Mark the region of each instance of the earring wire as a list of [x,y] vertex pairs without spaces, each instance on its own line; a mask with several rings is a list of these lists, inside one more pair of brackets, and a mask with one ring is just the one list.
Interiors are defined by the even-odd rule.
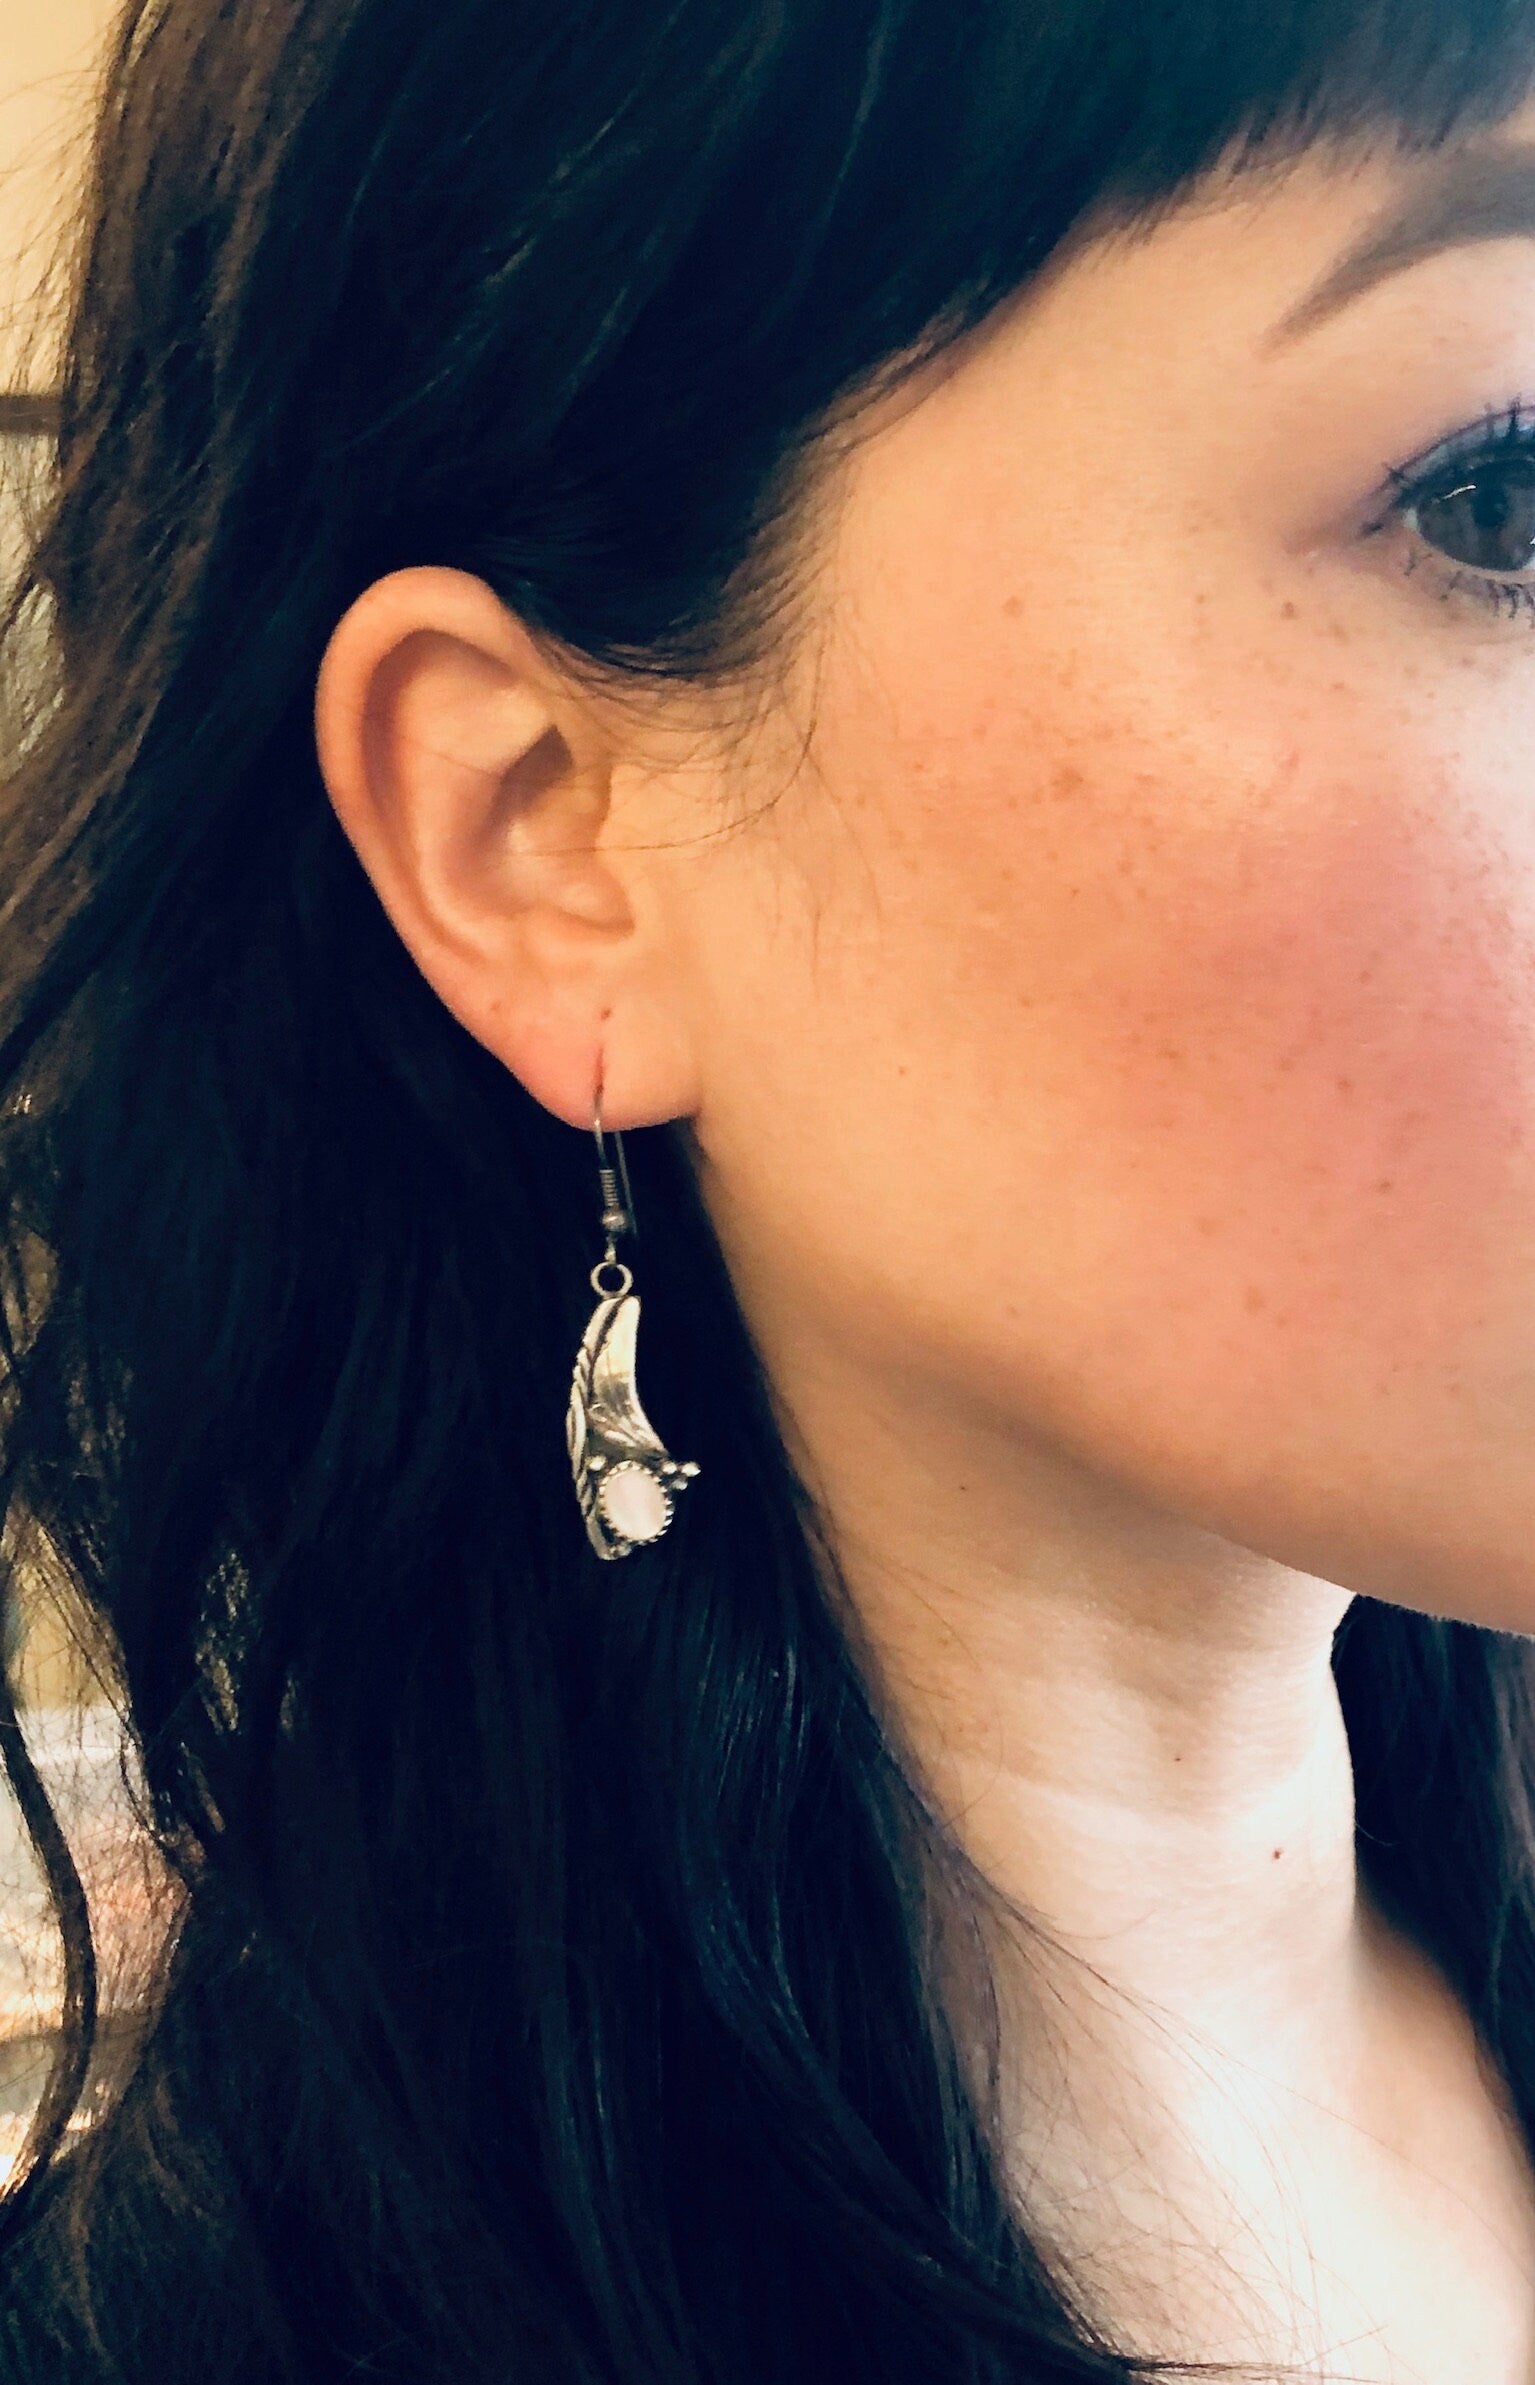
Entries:
[[613,1259],[613,1244],[617,1235],[625,1232],[638,1239],[638,1231],[622,1136],[620,1130],[610,1130],[617,1166],[609,1161],[606,1139],[601,1119],[601,1087],[600,1082],[594,1101],[593,1128],[597,1146],[599,1177],[604,1205],[601,1223],[608,1238],[608,1261]]

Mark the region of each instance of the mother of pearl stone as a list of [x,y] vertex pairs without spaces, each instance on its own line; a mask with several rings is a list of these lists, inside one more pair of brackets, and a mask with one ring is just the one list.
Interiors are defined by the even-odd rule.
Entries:
[[645,1467],[631,1461],[623,1461],[604,1472],[596,1495],[599,1510],[611,1529],[638,1544],[660,1537],[670,1519],[673,1506],[669,1495]]

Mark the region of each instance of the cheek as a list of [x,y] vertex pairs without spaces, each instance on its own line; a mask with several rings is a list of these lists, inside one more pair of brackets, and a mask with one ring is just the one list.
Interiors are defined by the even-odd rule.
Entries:
[[1290,776],[1277,818],[1189,841],[1170,834],[1143,842],[1134,900],[1093,915],[1084,879],[1080,943],[1052,997],[1011,1038],[1018,1085],[1043,1094],[1018,1215],[1028,1221],[1009,1305],[1019,1411],[1164,1506],[1322,1578],[1516,1630],[1535,1630],[1535,1468],[1535,900],[1527,861],[1447,786],[1425,806],[1422,779],[1383,754],[1373,774]]
[[1449,801],[1434,811],[1385,764],[1342,783],[1287,774],[1285,803],[1262,824],[1231,823],[1226,837],[1146,839],[1134,898],[1083,938],[1068,994],[1054,1014],[1069,1072],[1050,1071],[1102,1221],[1130,1234],[1132,1263],[1158,1288],[1169,1313],[1269,1319],[1270,1347],[1338,1334],[1386,1367],[1406,1365],[1477,1325],[1497,1282],[1496,1252],[1533,1201],[1528,1130],[1535,1070],[1535,907],[1508,854]]
[[[1287,1476],[1297,1500],[1345,1509],[1368,1478],[1379,1480],[1381,1543],[1429,1457],[1462,1488],[1474,1456],[1495,1506],[1535,1421],[1535,874],[1507,797],[1491,810],[1490,777],[1405,734],[1361,738],[1348,720],[1315,719],[1266,771],[1254,768],[1250,710],[1244,767],[1218,765],[1244,738],[1083,740],[1039,769],[1040,732],[992,732],[905,785],[902,838],[890,848],[868,950],[882,959],[838,1014],[855,1022],[861,1054],[833,1051],[825,1069],[864,1131],[837,1177],[846,1213],[868,1151],[887,1154],[857,1228],[870,1244],[900,1239],[898,1289],[882,1331],[910,1330],[914,1284],[937,1363],[1182,1507],[1257,1545],[1289,1546],[1294,1516],[1272,1515],[1245,1475]],[[1498,1385],[1517,1386],[1498,1452],[1477,1438]],[[1345,1579],[1359,1552],[1304,1545],[1313,1569]],[[890,1183],[920,1184],[920,1200],[892,1222]]]
[[838,801],[775,817],[776,853],[810,889],[804,954],[783,932],[779,876],[760,933],[733,931],[710,979],[731,1023],[708,1126],[741,1218],[738,1242],[787,1295],[800,1338],[820,1336],[1000,1430],[1039,1433],[1160,1506],[1324,1578],[1526,1630],[1535,1627],[1535,1468],[1535,832],[1522,822],[1516,758],[1362,698],[1306,710],[1254,672],[1143,676],[1134,699],[1052,673],[1053,719],[1007,696],[936,701],[897,735],[864,717],[827,763]]

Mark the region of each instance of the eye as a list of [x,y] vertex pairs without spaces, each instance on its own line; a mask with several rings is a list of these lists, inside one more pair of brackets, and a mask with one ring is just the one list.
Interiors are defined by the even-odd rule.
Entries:
[[1473,600],[1497,616],[1535,625],[1535,409],[1518,399],[1503,410],[1493,410],[1399,466],[1388,467],[1373,518],[1364,526],[1367,537],[1390,530],[1402,534],[1404,570],[1433,585],[1442,601]]
[[1404,520],[1423,542],[1448,561],[1482,572],[1509,574],[1526,571],[1535,561],[1535,457],[1527,452],[1491,455],[1453,473],[1450,483],[1416,496],[1402,508]]

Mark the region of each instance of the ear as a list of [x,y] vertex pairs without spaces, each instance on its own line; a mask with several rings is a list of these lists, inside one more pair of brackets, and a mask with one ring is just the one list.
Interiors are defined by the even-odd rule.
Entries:
[[616,750],[591,698],[563,677],[485,582],[458,570],[418,566],[371,584],[335,628],[317,679],[314,720],[320,768],[340,822],[401,939],[449,1011],[549,1109],[572,1126],[590,1127],[600,1068],[603,1122],[621,1128],[687,1114],[695,1107],[693,1058],[670,948],[667,910],[643,832],[621,840],[613,827]]

